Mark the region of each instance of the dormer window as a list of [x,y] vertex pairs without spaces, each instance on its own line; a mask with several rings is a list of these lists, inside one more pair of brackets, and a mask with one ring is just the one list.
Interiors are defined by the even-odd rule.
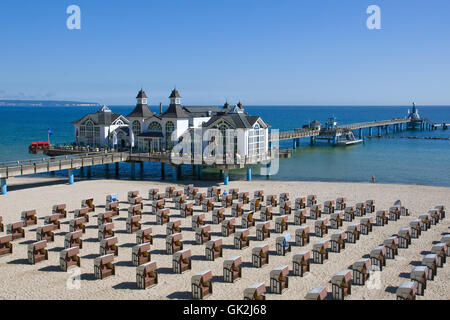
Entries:
[[138,98],[137,100],[137,104],[147,104],[147,98]]

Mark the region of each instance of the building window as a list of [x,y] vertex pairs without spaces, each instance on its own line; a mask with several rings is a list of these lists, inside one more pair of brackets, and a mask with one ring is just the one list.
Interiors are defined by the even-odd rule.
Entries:
[[139,121],[135,120],[134,122],[133,120],[132,128],[133,134],[136,136],[140,134],[141,130],[141,125]]
[[155,132],[162,132],[162,128],[161,124],[155,121],[154,121],[150,123],[148,127],[148,131]]
[[175,127],[174,126],[173,122],[169,121],[166,124],[166,148],[167,150],[171,150],[174,144],[172,141],[171,137]]
[[265,153],[265,138],[266,130],[260,128],[259,124],[256,124],[253,129],[249,130],[248,147],[248,155],[251,156],[257,155],[261,155]]

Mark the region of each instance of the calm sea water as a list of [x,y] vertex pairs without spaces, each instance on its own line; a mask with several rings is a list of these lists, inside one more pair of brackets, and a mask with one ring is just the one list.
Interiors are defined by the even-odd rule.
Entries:
[[[369,181],[372,175],[376,177],[377,182],[450,186],[450,141],[440,140],[422,140],[400,139],[399,136],[437,137],[450,138],[450,130],[439,129],[434,131],[407,131],[388,134],[394,138],[378,138],[366,139],[363,144],[345,147],[336,147],[321,143],[311,147],[308,139],[302,139],[300,148],[295,150],[292,159],[280,159],[279,173],[269,179],[275,180],[360,181]],[[0,129],[0,161],[26,159],[43,156],[27,154],[30,141],[47,140],[47,131],[50,127],[54,134],[50,139],[52,143],[71,143],[74,139],[72,121],[76,120],[88,113],[97,111],[98,107],[0,107],[2,122]],[[252,115],[259,115],[275,129],[286,130],[299,127],[315,119],[324,122],[331,116],[335,116],[340,124],[389,119],[406,116],[409,107],[301,107],[282,106],[264,107],[252,106],[245,109]],[[419,107],[420,115],[436,122],[450,122],[450,107]],[[146,163],[142,175],[137,167],[137,179],[160,179],[160,164]],[[92,169],[92,178],[114,177],[114,170],[107,172],[103,166],[97,166]],[[112,111],[126,115],[132,110],[134,106],[112,106]],[[120,178],[130,178],[130,164],[120,164]],[[245,170],[239,170],[230,172],[230,179],[245,179]],[[205,170],[205,179],[220,179],[219,174],[213,170]],[[188,166],[183,166],[183,175],[189,176],[192,169]],[[253,179],[266,179],[257,175],[259,171],[255,166]],[[291,147],[291,142],[281,142],[280,148]],[[170,168],[166,168],[166,175],[170,175]],[[157,111],[160,107],[152,107],[152,111]],[[58,175],[66,174],[61,171]]]

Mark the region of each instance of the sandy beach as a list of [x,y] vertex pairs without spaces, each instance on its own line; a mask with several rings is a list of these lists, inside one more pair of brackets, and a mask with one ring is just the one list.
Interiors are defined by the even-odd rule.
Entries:
[[[20,220],[20,213],[24,210],[37,209],[38,226],[44,225],[44,216],[50,215],[53,204],[66,203],[69,212],[67,219],[61,220],[61,230],[56,231],[55,241],[48,244],[49,260],[31,266],[27,261],[27,245],[36,241],[36,226],[27,226],[25,239],[14,240],[14,251],[12,255],[0,256],[0,299],[191,299],[191,276],[197,272],[210,269],[213,274],[213,294],[207,299],[242,299],[244,289],[255,282],[264,282],[268,288],[270,270],[286,264],[292,271],[292,256],[300,250],[311,250],[314,243],[321,240],[328,240],[336,230],[332,229],[322,238],[312,236],[309,244],[303,247],[292,246],[292,250],[284,256],[277,256],[275,250],[275,240],[278,234],[273,231],[270,238],[263,241],[270,245],[270,262],[268,266],[258,269],[251,266],[251,249],[262,242],[255,239],[256,227],[250,228],[250,247],[240,250],[233,249],[233,236],[222,237],[220,225],[212,224],[211,212],[206,214],[206,223],[211,224],[212,238],[218,237],[223,239],[223,257],[212,262],[205,260],[205,245],[196,245],[195,234],[191,227],[191,217],[183,219],[170,198],[166,205],[171,211],[171,219],[181,219],[184,247],[192,250],[192,270],[179,274],[172,273],[172,256],[165,253],[166,226],[156,225],[156,217],[152,213],[148,193],[149,188],[159,188],[161,192],[170,184],[182,189],[185,184],[192,183],[204,193],[211,183],[203,181],[182,181],[178,183],[154,181],[91,180],[77,181],[73,186],[57,178],[32,178],[8,179],[9,193],[5,196],[0,196],[0,211],[6,231],[6,225]],[[450,208],[450,188],[412,185],[279,181],[230,181],[229,186],[217,185],[224,190],[235,188],[249,192],[252,199],[254,190],[263,189],[265,195],[289,192],[292,204],[297,197],[317,194],[319,203],[346,196],[348,206],[370,199],[375,200],[377,210],[388,209],[399,198],[411,214],[382,227],[374,226],[372,234],[364,235],[354,244],[348,244],[341,253],[329,253],[329,259],[323,264],[311,264],[311,270],[303,277],[290,276],[288,289],[281,295],[267,293],[266,299],[303,299],[308,291],[317,286],[326,286],[331,293],[330,279],[337,272],[349,268],[357,260],[368,254],[385,239],[397,233],[401,228],[409,226],[410,221],[438,205]],[[409,279],[409,274],[413,267],[420,264],[424,254],[429,253],[433,243],[439,242],[443,234],[450,233],[450,220],[448,217],[422,234],[419,239],[414,239],[408,249],[399,249],[399,255],[393,260],[387,260],[386,266],[380,274],[380,286],[374,290],[364,286],[353,286],[351,295],[346,299],[394,299],[397,286]],[[152,261],[157,261],[159,280],[158,286],[142,290],[136,288],[136,268],[131,263],[132,248],[136,243],[136,234],[126,234],[127,202],[127,191],[138,190],[144,199],[143,227],[153,227]],[[92,214],[83,237],[83,247],[81,251],[81,289],[71,289],[66,285],[72,273],[59,271],[59,252],[64,248],[64,234],[69,231],[69,220],[73,218],[73,210],[79,208],[81,200],[93,197],[97,210]],[[94,280],[94,260],[99,254],[97,215],[104,211],[105,195],[117,192],[121,204],[120,216],[114,218],[116,235],[119,239],[119,256],[115,257],[116,275],[102,280]],[[446,262],[443,268],[439,268],[434,281],[428,281],[425,296],[417,296],[417,300],[432,299],[450,299],[450,263]],[[222,282],[224,259],[239,255],[243,257],[242,279],[232,284]],[[290,214],[288,232],[295,239],[294,215]],[[352,222],[345,222],[338,230],[345,230],[348,225],[360,221],[359,216]],[[314,233],[314,220],[308,219],[306,223]],[[236,219],[236,226],[241,227],[241,217]],[[280,214],[277,206],[274,210],[274,217]],[[227,216],[231,216],[231,207],[225,210]],[[200,213],[202,207],[195,207],[195,213]],[[275,217],[271,222],[271,229],[275,228]],[[260,218],[259,212],[255,214],[257,224]],[[375,212],[367,215],[375,217]],[[248,203],[244,208],[249,209]]]

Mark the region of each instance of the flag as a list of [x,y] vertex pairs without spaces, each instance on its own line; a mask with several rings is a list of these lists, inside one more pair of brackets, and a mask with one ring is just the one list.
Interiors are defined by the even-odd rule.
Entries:
[[53,135],[52,131],[49,127],[48,131],[48,135],[51,136]]

